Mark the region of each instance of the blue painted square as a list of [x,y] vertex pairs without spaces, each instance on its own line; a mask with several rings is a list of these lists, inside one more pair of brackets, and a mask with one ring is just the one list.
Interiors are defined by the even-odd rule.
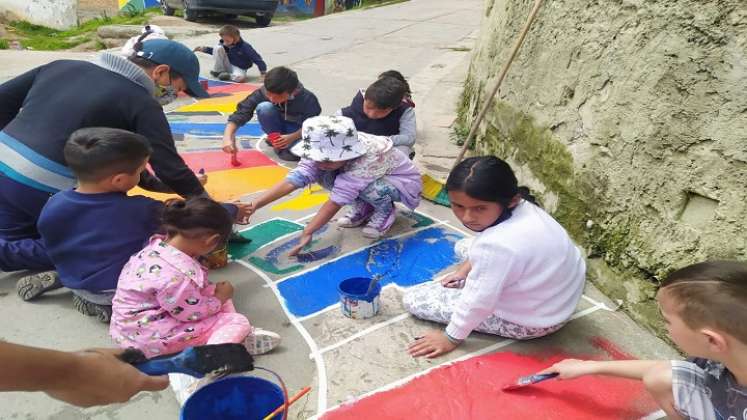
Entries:
[[[172,134],[188,134],[196,136],[222,136],[225,128],[226,123],[197,123],[177,121],[171,121],[170,123]],[[242,136],[247,136],[258,137],[263,135],[264,133],[261,129],[259,124],[255,122],[250,122],[238,129],[237,135]]]
[[444,227],[436,227],[423,230],[411,236],[384,241],[366,249],[321,266],[317,269],[288,279],[278,284],[278,288],[289,311],[296,316],[306,316],[339,302],[337,286],[342,280],[353,277],[371,277],[376,274],[382,275],[381,284],[395,283],[401,286],[411,286],[431,280],[440,272],[458,262],[454,249],[454,243],[463,237]]

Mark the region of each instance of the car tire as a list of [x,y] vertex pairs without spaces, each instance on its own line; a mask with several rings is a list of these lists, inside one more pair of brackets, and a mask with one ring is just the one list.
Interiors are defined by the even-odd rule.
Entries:
[[167,5],[167,0],[161,0],[161,8],[164,15],[169,16],[173,16],[176,10]]
[[190,9],[185,3],[185,7],[183,12],[185,20],[192,22],[196,21],[198,17],[198,14],[196,10],[192,9]]
[[224,17],[225,20],[234,20],[238,18],[238,15],[236,14],[225,14]]
[[256,16],[255,19],[256,24],[261,27],[265,27],[269,26],[273,17],[273,14],[265,14],[267,15]]

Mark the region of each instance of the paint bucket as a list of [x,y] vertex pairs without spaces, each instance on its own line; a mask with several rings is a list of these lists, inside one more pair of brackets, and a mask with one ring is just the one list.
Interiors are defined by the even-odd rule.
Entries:
[[217,269],[222,268],[228,265],[228,244],[227,241],[224,245],[220,246],[210,253],[204,257],[204,265],[209,269]]
[[380,298],[381,286],[378,282],[368,294],[367,292],[372,279],[359,277],[357,278],[350,278],[343,281],[338,285],[338,289],[340,296],[342,314],[353,319],[363,319],[373,317],[378,313],[380,306]]
[[[261,420],[284,403],[284,397],[281,388],[269,381],[261,378],[250,376],[233,376],[216,381],[202,387],[188,398],[181,411],[180,420],[255,420]],[[273,416],[273,420],[281,420],[283,413]]]

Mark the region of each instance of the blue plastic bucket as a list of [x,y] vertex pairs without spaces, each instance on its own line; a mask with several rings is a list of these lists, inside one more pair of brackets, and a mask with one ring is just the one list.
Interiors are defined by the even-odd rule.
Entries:
[[[209,384],[199,389],[187,399],[182,409],[180,419],[185,420],[261,420],[285,402],[282,390],[272,382],[257,377],[247,376],[237,376],[222,379]],[[277,420],[282,419],[282,412],[272,419]]]
[[338,285],[338,291],[340,295],[341,309],[343,315],[355,319],[363,319],[373,317],[378,313],[380,306],[379,298],[381,290],[381,286],[379,282],[374,286],[370,293],[367,293],[370,283],[373,279],[358,277],[356,278],[350,278],[343,281]]

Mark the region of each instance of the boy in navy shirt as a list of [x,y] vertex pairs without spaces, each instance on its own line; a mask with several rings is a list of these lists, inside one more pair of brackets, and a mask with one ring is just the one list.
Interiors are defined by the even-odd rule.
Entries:
[[[74,307],[83,314],[96,317],[103,322],[108,322],[111,315],[111,304],[121,270],[132,254],[141,250],[146,240],[158,230],[163,203],[143,196],[128,196],[127,192],[136,186],[152,152],[150,145],[145,137],[125,130],[99,127],[80,129],[73,133],[64,148],[64,158],[78,180],[76,189],[62,191],[51,197],[42,210],[38,223],[38,228],[48,254],[59,274],[59,283],[43,292],[62,286],[72,289]],[[237,207],[230,205],[232,213],[236,215]]]
[[267,70],[267,66],[257,51],[248,43],[242,39],[238,28],[231,25],[225,25],[219,31],[220,39],[219,43],[215,48],[203,46],[197,47],[193,50],[213,55],[214,59],[214,66],[211,75],[217,77],[221,80],[229,80],[240,83],[247,81],[247,70],[256,64],[260,72],[260,82],[264,79],[265,74]]

